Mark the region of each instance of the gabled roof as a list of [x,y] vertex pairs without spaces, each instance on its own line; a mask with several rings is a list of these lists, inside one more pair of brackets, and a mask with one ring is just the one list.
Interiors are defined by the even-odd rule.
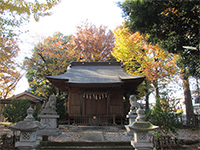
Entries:
[[53,76],[47,76],[46,78],[59,88],[62,89],[66,90],[66,87],[78,85],[79,87],[82,86],[97,86],[101,85],[108,86],[121,85],[125,83],[126,82],[137,81],[142,82],[144,78],[143,76],[136,76],[127,74],[124,70],[125,70],[122,66],[120,62],[72,62],[68,68],[66,73],[64,74]]
[[34,102],[37,102],[45,100],[41,97],[36,95],[35,95],[32,93],[28,91],[25,91],[21,93],[16,95],[6,99],[8,100],[12,100],[14,98],[18,99],[16,100],[23,99],[28,99]]

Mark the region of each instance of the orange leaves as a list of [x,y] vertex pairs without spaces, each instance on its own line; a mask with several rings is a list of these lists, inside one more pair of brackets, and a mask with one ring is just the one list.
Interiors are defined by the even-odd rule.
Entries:
[[111,55],[110,53],[114,45],[114,34],[104,26],[102,24],[101,26],[97,28],[94,24],[88,23],[87,21],[78,26],[77,27],[77,32],[75,36],[74,37],[74,41],[76,45],[78,52],[79,50],[80,56],[82,61],[106,61]]
[[146,67],[144,71],[147,78],[151,81],[158,81],[158,79],[162,79],[169,76],[173,75],[177,72],[178,68],[176,67],[176,63],[177,55],[174,55],[167,52],[162,49],[157,45],[153,46],[152,45],[147,48],[151,48],[149,50],[148,56],[149,58],[147,62],[146,63]]
[[17,43],[16,45],[16,41],[13,39],[0,38],[0,98],[6,98],[10,93],[11,95],[11,91],[15,88],[16,84],[21,77],[21,75],[19,71],[18,72],[17,67],[19,67],[15,62],[15,58],[18,54],[19,49]]
[[134,33],[130,33],[129,29],[124,27],[126,26],[124,25],[123,25],[119,27],[114,31],[115,35],[116,43],[114,49],[113,47],[112,55],[117,59],[121,61],[123,61],[127,68],[127,72],[134,74],[142,74],[146,76],[150,81],[158,81],[158,79],[161,79],[168,76],[175,74],[177,70],[176,65],[176,58],[178,57],[167,52],[162,49],[157,45],[154,46],[145,42],[145,36],[141,36],[139,32]]
[[[53,75],[64,73],[69,62],[76,58],[78,58],[78,54],[75,48],[75,46],[73,42],[73,39],[69,36],[65,36],[60,33],[56,33],[53,37],[49,37],[46,39],[45,39],[43,43],[39,44],[35,47],[34,54],[37,55],[36,57],[32,57],[32,61],[30,61],[31,64],[33,60],[34,61],[37,62],[39,68],[40,64],[41,64],[48,69],[48,72]],[[38,55],[40,58],[40,60],[38,60]],[[41,63],[39,62],[42,61]]]
[[27,73],[26,78],[27,76],[30,88],[38,94],[44,96],[48,96],[48,89],[51,89],[51,83],[49,83],[45,77],[46,76],[57,75],[65,73],[67,71],[67,67],[71,61],[76,61],[78,58],[78,52],[76,51],[76,47],[73,40],[70,36],[64,36],[63,34],[59,33],[55,33],[54,36],[46,38],[45,40],[40,43],[36,45],[33,51],[33,53],[31,59],[27,58],[24,63],[26,67]]

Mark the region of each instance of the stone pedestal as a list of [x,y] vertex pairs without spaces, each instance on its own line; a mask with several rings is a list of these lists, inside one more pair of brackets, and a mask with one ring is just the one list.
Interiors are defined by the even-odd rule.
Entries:
[[41,123],[43,124],[47,127],[45,128],[44,129],[39,131],[38,133],[37,131],[37,135],[41,135],[54,136],[60,135],[61,133],[57,127],[57,120],[59,117],[59,115],[57,115],[56,108],[56,97],[55,95],[51,95],[48,102],[46,103],[44,102],[43,104],[41,113],[37,116],[41,119],[40,122]]
[[126,115],[126,118],[130,119],[129,120],[129,124],[132,124],[135,120],[137,116],[137,114],[135,113],[130,114]]
[[61,134],[61,133],[57,127],[57,120],[59,117],[59,115],[38,115],[38,116],[41,120],[39,121],[47,127],[45,128],[44,129],[37,132],[37,135],[41,135],[56,136]]
[[[135,114],[129,112],[128,116],[127,114],[126,117],[127,118],[129,119],[129,125],[133,123],[135,120],[137,116],[136,112]],[[130,129],[128,125],[125,125],[126,131],[127,136],[134,136],[134,132],[131,130]]]

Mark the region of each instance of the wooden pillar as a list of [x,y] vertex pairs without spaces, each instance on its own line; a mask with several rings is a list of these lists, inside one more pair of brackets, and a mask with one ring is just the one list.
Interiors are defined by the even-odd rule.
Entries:
[[80,115],[83,115],[83,92],[78,93],[80,94]]
[[110,91],[108,91],[107,102],[107,115],[111,114],[110,113]]

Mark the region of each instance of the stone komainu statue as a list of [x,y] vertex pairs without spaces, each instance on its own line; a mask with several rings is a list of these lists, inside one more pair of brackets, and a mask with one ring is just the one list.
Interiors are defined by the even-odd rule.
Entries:
[[133,110],[131,111],[136,110],[140,108],[143,108],[144,107],[143,104],[137,102],[137,99],[135,95],[130,95],[129,100],[131,107],[130,105],[130,110]]
[[44,102],[42,106],[42,109],[41,114],[44,115],[49,114],[53,115],[57,115],[56,108],[56,96],[55,95],[51,95],[48,102],[46,103]]

